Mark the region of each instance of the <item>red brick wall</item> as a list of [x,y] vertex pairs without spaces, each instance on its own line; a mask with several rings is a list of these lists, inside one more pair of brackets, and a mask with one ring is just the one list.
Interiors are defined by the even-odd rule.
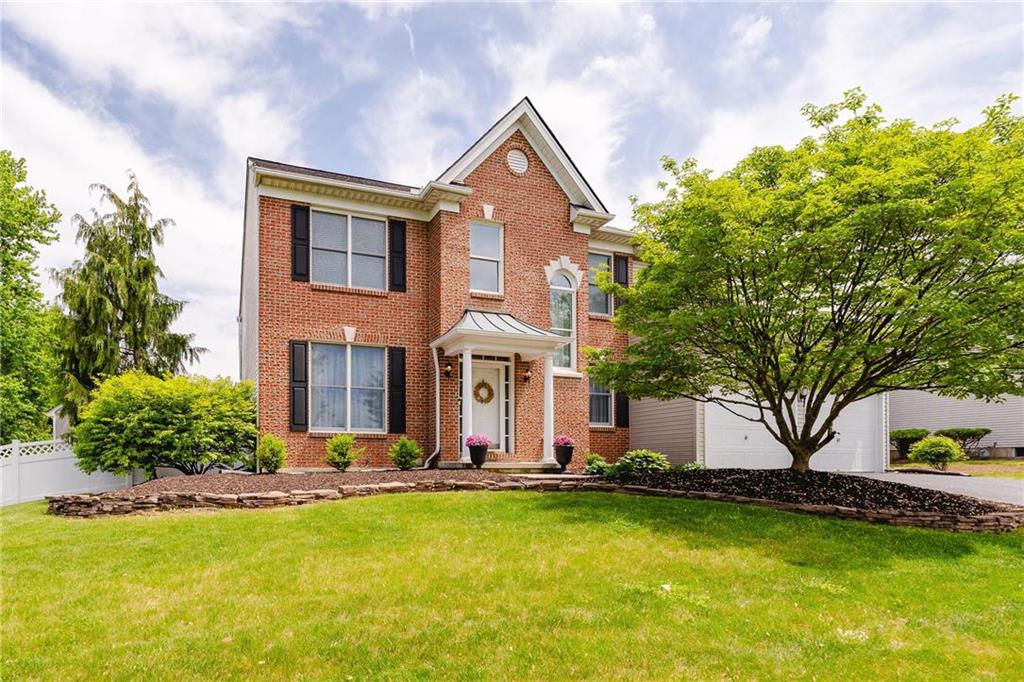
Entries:
[[[327,288],[290,280],[290,202],[260,197],[260,431],[281,435],[288,445],[288,466],[323,466],[325,438],[288,431],[288,340],[341,339],[342,326],[357,327],[357,341],[407,347],[407,432],[429,453],[434,445],[433,369],[427,344],[455,324],[467,308],[508,312],[543,329],[550,327],[549,288],[544,267],[561,256],[568,256],[583,274],[577,294],[578,349],[588,345],[625,349],[626,336],[614,330],[609,320],[591,317],[587,310],[587,235],[572,231],[568,198],[519,131],[469,174],[465,182],[474,192],[461,203],[459,214],[440,212],[429,224],[407,221],[408,292],[388,292],[378,295]],[[587,378],[555,377],[555,434],[568,434],[577,442],[576,464],[582,465],[584,455],[593,449],[614,461],[628,446],[628,429],[589,428]],[[483,203],[494,206],[493,220],[504,225],[504,296],[478,296],[469,294],[469,234],[471,221],[484,218]],[[515,368],[515,456],[517,460],[540,460],[543,448],[543,361],[528,363],[517,360]],[[452,358],[452,376],[441,378],[441,459],[458,459],[458,358]],[[367,446],[366,465],[387,465],[386,449],[398,436],[360,436],[359,443]],[[520,148],[529,158],[528,172],[519,177],[504,162],[509,148]],[[578,352],[577,367],[584,367],[583,354]],[[532,381],[524,381],[526,369],[532,369]]]

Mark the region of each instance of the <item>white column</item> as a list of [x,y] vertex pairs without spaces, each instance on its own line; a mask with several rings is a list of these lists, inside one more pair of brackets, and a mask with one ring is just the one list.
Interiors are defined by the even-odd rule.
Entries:
[[543,429],[543,462],[554,462],[553,442],[554,438],[554,400],[553,381],[554,375],[553,370],[554,354],[547,354],[544,359],[544,396]]
[[472,410],[473,400],[472,369],[472,348],[467,348],[463,350],[462,359],[462,402],[463,424],[463,445],[461,455],[461,461],[466,462],[470,461],[469,449],[465,444],[465,438],[473,432]]

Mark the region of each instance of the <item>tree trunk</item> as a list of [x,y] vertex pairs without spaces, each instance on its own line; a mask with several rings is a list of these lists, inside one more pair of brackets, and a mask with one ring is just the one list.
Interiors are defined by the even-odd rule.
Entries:
[[789,448],[792,458],[792,463],[790,469],[795,472],[804,473],[810,471],[810,462],[813,451],[797,446],[792,446]]

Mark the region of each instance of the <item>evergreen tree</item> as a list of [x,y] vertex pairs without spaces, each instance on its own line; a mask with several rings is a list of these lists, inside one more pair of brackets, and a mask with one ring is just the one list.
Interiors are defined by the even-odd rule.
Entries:
[[24,159],[18,159],[8,150],[0,150],[0,441],[45,439],[49,432],[47,413],[56,400],[56,355],[53,312],[47,310],[37,278],[36,264],[39,246],[50,243],[57,237],[56,226],[62,214],[46,200],[45,193],[26,184],[27,173]]
[[162,243],[165,228],[174,224],[170,219],[153,220],[148,200],[142,192],[136,177],[130,170],[127,193],[124,199],[104,184],[91,186],[113,210],[102,215],[94,209],[90,220],[77,213],[73,220],[78,230],[77,238],[85,247],[84,257],[54,276],[63,289],[60,298],[64,311],[58,328],[64,411],[74,424],[80,410],[103,378],[136,369],[154,375],[182,372],[187,363],[194,363],[204,349],[193,346],[194,335],[171,332],[170,327],[186,305],[159,292],[158,280],[163,275],[155,260],[154,247]]

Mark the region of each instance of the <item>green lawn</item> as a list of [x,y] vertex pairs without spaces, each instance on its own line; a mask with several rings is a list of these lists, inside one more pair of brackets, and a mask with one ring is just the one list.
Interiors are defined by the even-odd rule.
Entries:
[[720,503],[599,494],[449,493],[370,497],[280,510],[204,512],[83,520],[48,517],[38,502],[2,512],[2,666],[4,679],[298,679],[433,678],[547,679],[578,678],[941,679],[1014,678],[1024,669],[1024,531],[999,537],[892,528]]
[[[969,460],[951,463],[948,467],[949,471],[968,473],[974,476],[985,476],[1015,478],[1024,478],[1024,458],[1015,458],[1011,459],[985,459]],[[927,466],[920,463],[903,461],[894,465],[894,468],[927,468]]]

